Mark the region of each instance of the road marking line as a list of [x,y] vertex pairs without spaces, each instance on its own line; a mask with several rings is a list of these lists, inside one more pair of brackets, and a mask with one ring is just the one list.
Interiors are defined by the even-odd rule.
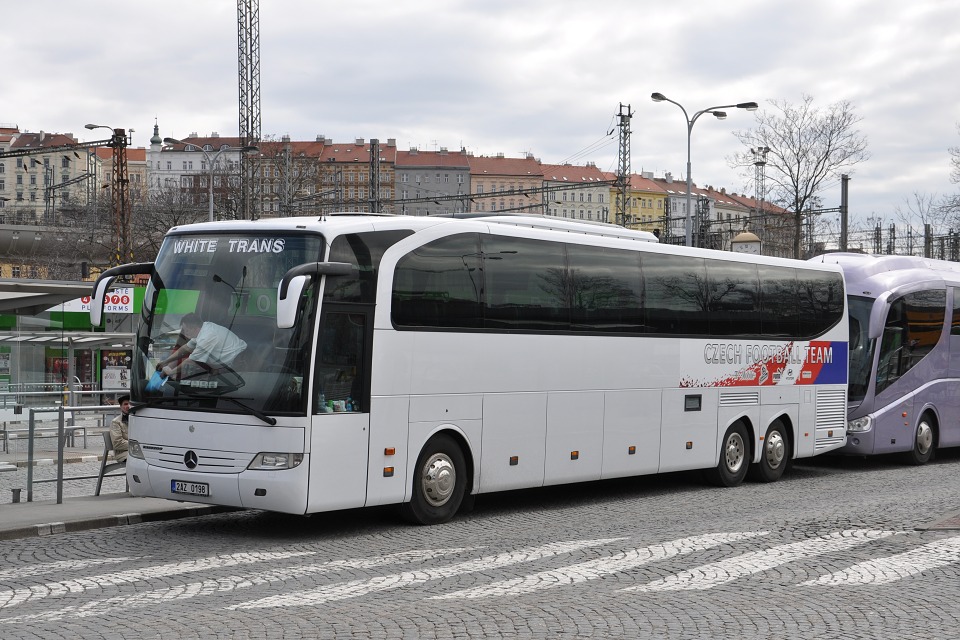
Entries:
[[23,566],[17,568],[0,571],[0,580],[19,580],[30,576],[59,573],[68,569],[81,569],[104,564],[115,564],[131,560],[131,557],[113,557],[111,558],[61,561]]
[[230,610],[312,605],[358,597],[370,593],[396,589],[433,580],[493,569],[536,560],[571,552],[584,548],[604,545],[623,540],[626,538],[611,538],[609,539],[583,540],[553,543],[479,558],[442,567],[432,568],[377,577],[366,580],[354,580],[325,586],[317,589],[285,595],[272,596],[227,607]]
[[954,563],[960,562],[960,537],[952,537],[933,542],[890,557],[874,559],[856,564],[844,570],[825,575],[799,584],[803,586],[886,584],[912,576],[927,570]]
[[430,599],[478,598],[519,595],[549,588],[579,583],[600,578],[607,575],[627,571],[649,563],[718,546],[723,544],[769,534],[763,530],[756,532],[719,533],[688,537],[646,547],[629,550],[610,556],[555,569],[436,596]]
[[323,563],[293,566],[251,575],[222,577],[130,595],[116,596],[75,606],[64,607],[59,610],[0,619],[0,624],[60,620],[67,617],[79,618],[114,614],[118,618],[117,612],[144,606],[152,606],[165,602],[215,594],[274,583],[309,575],[335,572],[345,569],[368,569],[386,565],[425,561],[449,555],[475,551],[479,547],[463,547],[431,550],[417,550],[401,552],[373,558],[362,558],[332,561]]
[[61,596],[68,593],[81,593],[91,589],[100,589],[106,586],[136,582],[152,578],[165,577],[226,567],[243,565],[310,555],[315,552],[259,552],[234,554],[223,556],[216,556],[170,564],[135,568],[116,573],[66,580],[10,590],[0,591],[0,609],[12,607],[30,600]]
[[628,587],[621,591],[637,591],[644,592],[690,590],[704,590],[731,582],[741,577],[765,571],[796,560],[843,550],[892,535],[894,531],[854,530],[846,530],[819,537],[773,547],[714,562],[689,570],[685,570],[647,584]]

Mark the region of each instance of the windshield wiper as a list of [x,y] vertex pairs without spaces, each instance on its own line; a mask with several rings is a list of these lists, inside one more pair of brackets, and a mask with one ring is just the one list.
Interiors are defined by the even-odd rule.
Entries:
[[271,417],[256,409],[229,396],[219,396],[219,398],[233,403],[249,412],[249,414],[255,416],[271,426],[276,425],[277,421],[275,418]]
[[276,419],[246,404],[228,396],[214,396],[195,394],[183,392],[176,396],[166,396],[153,399],[141,404],[132,405],[129,412],[132,414],[136,413],[139,409],[147,407],[154,407],[169,402],[178,401],[184,398],[199,400],[206,400],[213,398],[220,400],[226,400],[231,402],[245,410],[250,415],[256,417],[271,426],[275,426],[277,422]]

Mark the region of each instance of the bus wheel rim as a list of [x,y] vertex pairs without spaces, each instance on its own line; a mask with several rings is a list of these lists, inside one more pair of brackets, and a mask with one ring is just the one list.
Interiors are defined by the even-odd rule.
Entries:
[[439,507],[448,502],[452,495],[456,486],[456,469],[450,457],[443,453],[434,453],[426,462],[423,468],[422,485],[422,492],[425,499],[430,506]]
[[783,462],[785,455],[785,442],[781,433],[777,431],[769,433],[764,446],[764,453],[767,465],[772,469],[776,469]]
[[922,421],[918,426],[917,437],[917,446],[919,453],[924,455],[929,452],[933,443],[933,432],[931,427],[926,421]]
[[725,459],[727,467],[731,473],[737,473],[744,463],[745,457],[745,452],[744,441],[738,433],[733,433],[727,440],[725,448]]

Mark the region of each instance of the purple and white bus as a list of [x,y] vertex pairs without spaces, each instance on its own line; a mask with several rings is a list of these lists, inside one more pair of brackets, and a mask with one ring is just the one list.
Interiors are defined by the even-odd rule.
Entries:
[[847,443],[839,453],[865,455],[901,452],[909,463],[920,465],[930,460],[937,448],[960,446],[960,264],[911,256],[884,256],[838,253],[816,257],[813,261],[840,264],[846,280],[850,327]]

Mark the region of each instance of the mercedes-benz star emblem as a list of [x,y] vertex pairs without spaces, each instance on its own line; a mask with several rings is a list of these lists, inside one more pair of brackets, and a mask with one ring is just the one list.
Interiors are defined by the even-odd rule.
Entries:
[[198,463],[198,457],[196,453],[192,450],[188,450],[184,455],[183,461],[186,467],[191,470],[197,467]]

